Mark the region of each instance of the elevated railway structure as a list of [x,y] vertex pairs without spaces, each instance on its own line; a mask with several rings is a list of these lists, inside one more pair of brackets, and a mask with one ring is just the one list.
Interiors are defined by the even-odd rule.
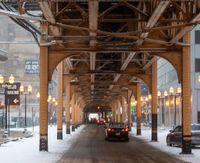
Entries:
[[[70,133],[70,105],[72,108],[72,121],[73,131],[76,124],[81,122],[85,115],[84,113],[96,111],[98,104],[103,109],[113,111],[113,121],[123,121],[124,115],[124,106],[127,102],[129,124],[131,124],[130,103],[130,98],[133,94],[137,100],[137,134],[141,135],[141,106],[140,102],[141,90],[141,80],[147,85],[152,96],[151,106],[152,120],[152,141],[157,141],[157,60],[160,56],[170,62],[174,67],[177,73],[178,79],[182,86],[182,124],[183,128],[182,137],[182,154],[191,154],[191,98],[190,65],[190,32],[195,25],[199,23],[200,19],[200,0],[77,0],[37,1],[27,2],[23,0],[10,3],[1,3],[1,7],[0,13],[10,17],[19,24],[31,32],[40,46],[40,150],[48,151],[48,105],[47,101],[48,95],[48,83],[51,79],[54,69],[58,66],[58,104],[57,113],[58,139],[62,139],[62,107],[63,103],[62,96],[66,92],[66,119],[67,129],[66,133]],[[36,21],[40,23],[40,29],[33,26],[31,21]],[[31,13],[34,9],[40,11],[39,17]],[[122,119],[120,115],[119,105],[122,105]]]

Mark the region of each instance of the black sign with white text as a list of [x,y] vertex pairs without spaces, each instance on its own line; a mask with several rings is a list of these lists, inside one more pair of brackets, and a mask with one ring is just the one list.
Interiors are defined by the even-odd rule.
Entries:
[[5,104],[8,105],[20,105],[20,83],[18,82],[19,83],[14,83],[12,84],[8,83],[2,84],[2,87],[5,88]]

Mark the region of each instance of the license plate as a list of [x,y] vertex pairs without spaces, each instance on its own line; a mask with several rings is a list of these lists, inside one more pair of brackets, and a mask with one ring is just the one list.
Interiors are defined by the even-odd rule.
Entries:
[[119,136],[120,136],[120,133],[117,133],[114,135]]

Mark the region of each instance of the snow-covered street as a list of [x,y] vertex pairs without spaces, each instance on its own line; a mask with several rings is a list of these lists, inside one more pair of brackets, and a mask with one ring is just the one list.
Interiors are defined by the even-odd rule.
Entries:
[[[7,143],[0,146],[0,162],[3,163],[54,163],[58,161],[63,155],[71,146],[75,139],[79,136],[81,131],[84,127],[84,125],[80,127],[74,132],[69,135],[63,134],[63,140],[57,140],[56,130],[56,126],[49,126],[49,152],[39,152],[39,136],[38,132],[39,128],[37,126],[35,129],[34,136],[29,138],[25,138],[18,141],[12,142]],[[160,128],[157,130],[159,131],[158,138],[159,142],[151,142],[151,132],[150,128],[147,128],[143,127],[142,130],[142,135],[140,136],[136,136],[136,129],[134,126],[132,129],[131,135],[135,137],[143,140],[154,147],[159,149],[187,162],[195,163],[199,163],[200,157],[200,148],[192,149],[193,154],[191,155],[180,155],[179,153],[181,152],[181,148],[177,147],[170,147],[166,145],[166,141],[165,141],[167,133],[169,132],[169,128],[162,129]],[[65,126],[63,130],[64,132],[65,130]]]
[[131,134],[136,137],[140,139],[144,140],[149,144],[165,152],[172,154],[176,157],[185,161],[193,163],[199,163],[200,157],[200,146],[198,149],[197,147],[192,149],[192,155],[181,155],[181,148],[179,147],[170,147],[166,145],[166,136],[169,132],[170,128],[158,128],[158,142],[151,142],[151,129],[146,127],[142,127],[141,133],[143,134],[140,136],[136,136],[136,128],[134,127],[133,126]]

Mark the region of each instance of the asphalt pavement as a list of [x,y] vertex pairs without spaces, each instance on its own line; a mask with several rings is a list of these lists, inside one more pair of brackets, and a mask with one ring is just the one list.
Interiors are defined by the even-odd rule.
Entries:
[[118,141],[105,141],[104,128],[103,126],[98,126],[94,124],[90,124],[85,126],[85,127],[82,131],[77,139],[73,142],[71,147],[68,149],[66,151],[62,157],[57,163],[181,163],[185,162],[176,158],[172,155],[161,151],[149,145],[144,141],[133,136],[130,136],[130,142]]

